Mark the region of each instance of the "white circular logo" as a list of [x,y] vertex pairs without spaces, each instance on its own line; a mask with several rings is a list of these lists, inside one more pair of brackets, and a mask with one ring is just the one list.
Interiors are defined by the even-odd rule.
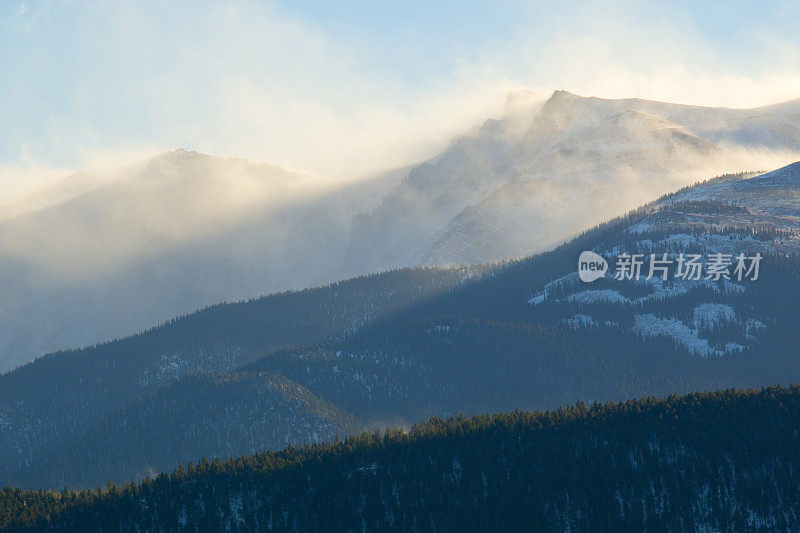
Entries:
[[608,263],[603,257],[596,253],[591,251],[583,251],[580,255],[578,261],[578,273],[581,281],[589,283],[605,276],[608,269]]

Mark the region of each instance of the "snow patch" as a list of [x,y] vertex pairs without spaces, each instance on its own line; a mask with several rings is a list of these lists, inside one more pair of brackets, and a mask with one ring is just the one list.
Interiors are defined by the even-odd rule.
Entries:
[[585,290],[568,296],[566,300],[573,303],[581,303],[585,304],[598,303],[624,303],[630,300],[615,290],[611,289],[601,289],[599,290]]
[[713,328],[727,322],[735,322],[737,319],[734,309],[728,305],[717,303],[704,303],[695,307],[693,311],[693,321],[695,328],[705,327],[708,328]]
[[584,314],[576,314],[571,317],[564,320],[565,323],[571,327],[577,329],[582,327],[586,327],[593,326],[597,325],[597,321],[592,317],[588,315]]
[[697,336],[697,330],[691,328],[680,320],[673,317],[666,318],[658,317],[652,314],[634,314],[635,323],[633,329],[634,332],[643,336],[665,336],[671,338],[688,349],[691,353],[705,357],[713,353],[721,355],[722,354],[711,347],[706,339],[702,339]]

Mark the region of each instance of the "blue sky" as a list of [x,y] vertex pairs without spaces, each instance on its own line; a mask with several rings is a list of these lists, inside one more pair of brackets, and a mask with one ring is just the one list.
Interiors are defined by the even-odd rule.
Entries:
[[338,2],[328,1],[229,2],[25,1],[0,3],[0,203],[53,176],[81,168],[96,171],[178,147],[278,163],[291,168],[320,174],[355,175],[431,155],[454,135],[501,111],[506,91],[526,86],[545,94],[555,88],[604,97],[634,96],[698,104],[747,107],[800,97],[800,2],[573,2],[469,1]]

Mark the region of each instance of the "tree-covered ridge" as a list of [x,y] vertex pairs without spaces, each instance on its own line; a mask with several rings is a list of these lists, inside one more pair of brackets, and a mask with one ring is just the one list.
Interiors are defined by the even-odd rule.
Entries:
[[[250,454],[262,449],[324,441],[352,426],[347,419],[370,428],[411,424],[435,416],[552,408],[577,402],[613,401],[694,391],[793,383],[800,380],[800,330],[796,323],[800,289],[800,256],[782,251],[800,242],[791,226],[778,226],[784,218],[759,216],[759,210],[731,208],[729,201],[708,200],[708,189],[725,187],[731,202],[748,180],[733,174],[674,194],[591,230],[553,251],[493,268],[397,271],[350,280],[325,287],[212,307],[137,336],[96,347],[48,356],[0,378],[0,483],[27,488],[85,488],[111,481],[135,480],[197,457]],[[604,279],[587,286],[577,279],[576,261],[582,250],[646,252],[709,253],[717,246],[765,251],[759,281],[742,286],[719,282],[651,284]],[[305,408],[271,392],[252,399],[252,386],[264,387],[264,375],[282,378],[323,408]],[[207,390],[207,382],[185,376],[213,371],[228,384]],[[741,216],[754,217],[764,224],[751,224]],[[612,300],[585,297],[612,294]],[[274,407],[265,419],[264,406]],[[152,440],[164,446],[142,445]]]
[[112,485],[97,491],[33,492],[7,488],[0,492],[0,526],[7,529],[133,530],[364,530],[588,530],[723,531],[794,530],[800,526],[800,386],[703,393],[561,408],[547,412],[521,412],[445,419],[434,418],[405,432],[397,429],[364,433],[339,441],[221,460],[204,460],[136,484]]
[[315,396],[296,382],[271,372],[249,373],[203,373],[186,376],[117,412],[98,420],[84,436],[77,441],[64,443],[55,453],[46,456],[31,469],[36,477],[51,480],[49,486],[75,485],[89,488],[102,479],[138,480],[173,468],[177,459],[185,463],[205,455],[224,457],[256,452],[265,449],[281,449],[288,443],[331,441],[338,435],[346,435],[363,431],[366,426],[353,416],[334,405]]
[[[317,343],[351,334],[374,319],[384,317],[478,277],[486,267],[442,269],[404,269],[350,279],[323,287],[270,295],[242,302],[214,305],[134,336],[95,346],[49,354],[0,377],[0,483],[30,486],[60,486],[63,482],[73,486],[86,476],[65,479],[63,466],[53,467],[66,446],[78,449],[87,446],[99,457],[100,447],[89,443],[88,436],[97,433],[97,424],[109,417],[116,420],[142,406],[139,399],[148,397],[173,384],[183,376],[200,372],[234,372],[238,366],[286,345]],[[88,486],[121,474],[117,469],[100,473]],[[122,442],[129,443],[139,437],[127,435]],[[199,440],[218,439],[217,435]],[[177,462],[173,456],[166,464]]]

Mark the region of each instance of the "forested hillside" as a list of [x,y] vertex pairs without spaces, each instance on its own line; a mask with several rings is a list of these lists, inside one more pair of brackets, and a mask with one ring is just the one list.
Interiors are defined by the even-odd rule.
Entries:
[[[800,164],[764,175],[727,175],[669,196],[590,231],[551,252],[507,264],[463,270],[406,270],[352,280],[323,288],[211,308],[136,337],[85,350],[51,355],[0,378],[0,423],[2,427],[0,483],[30,488],[91,487],[107,482],[134,480],[202,456],[250,454],[262,449],[323,441],[361,427],[408,426],[433,416],[554,408],[559,405],[726,388],[787,384],[800,380],[798,309],[800,298],[800,212],[796,191],[800,190]],[[683,256],[761,255],[758,279],[738,279],[732,272],[713,280],[706,265],[697,279],[679,278],[673,270],[665,277],[626,279],[609,275],[590,284],[578,280],[577,257],[589,249],[614,265],[627,255],[665,254],[674,261]]]
[[[205,381],[191,380],[176,384],[181,377],[201,372],[231,371],[282,346],[322,342],[351,334],[370,321],[467,282],[480,273],[481,268],[467,269],[408,269],[357,278],[314,289],[276,294],[244,302],[212,306],[135,336],[92,347],[50,354],[0,377],[0,484],[20,484],[26,486],[93,485],[104,480],[143,476],[153,468],[166,468],[177,461],[169,446],[149,448],[167,456],[165,462],[150,458],[143,462],[115,462],[112,469],[103,468],[111,459],[91,461],[94,470],[67,476],[62,469],[75,470],[64,463],[64,449],[92,450],[96,459],[110,450],[124,450],[127,445],[138,447],[143,435],[128,435],[104,452],[90,435],[106,435],[105,420],[122,421],[129,416],[146,418],[150,405],[141,399],[154,395],[179,397],[186,390]],[[277,442],[272,428],[260,426],[267,432],[243,438],[254,446],[240,449],[237,453],[273,446],[315,440],[315,432],[285,432]],[[218,428],[212,424],[180,438],[208,444],[208,432],[215,432]],[[174,418],[192,417],[182,409],[197,407],[183,400],[170,406]],[[196,396],[212,411],[216,395],[206,397],[195,390]],[[230,440],[232,436],[222,433],[210,438],[215,442]],[[122,422],[127,431],[144,426]],[[141,424],[162,428],[152,419]],[[182,392],[166,389],[179,386]],[[241,416],[257,417],[257,412]],[[76,453],[85,460],[88,454]],[[237,379],[236,384],[251,383]]]
[[221,460],[204,459],[138,484],[112,485],[103,490],[83,492],[31,492],[9,489],[0,492],[0,525],[9,531],[26,529],[135,531],[161,529],[256,531],[261,530],[571,530],[740,531],[795,530],[800,527],[800,387],[732,390],[586,406],[581,404],[544,413],[516,411],[500,415],[434,419],[415,426],[408,432],[396,429],[366,433],[337,442]]

